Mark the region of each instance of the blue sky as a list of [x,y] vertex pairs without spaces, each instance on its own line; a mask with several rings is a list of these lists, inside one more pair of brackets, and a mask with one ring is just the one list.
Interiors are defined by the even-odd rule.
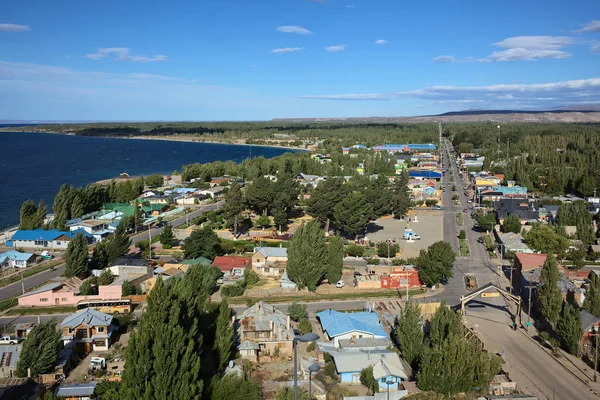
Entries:
[[288,117],[340,117],[420,115],[467,109],[545,108],[575,104],[600,103],[600,3],[596,0],[471,1],[427,0],[418,1],[380,0],[242,0],[160,1],[154,2],[131,0],[74,1],[0,0],[0,119],[81,120],[259,120]]

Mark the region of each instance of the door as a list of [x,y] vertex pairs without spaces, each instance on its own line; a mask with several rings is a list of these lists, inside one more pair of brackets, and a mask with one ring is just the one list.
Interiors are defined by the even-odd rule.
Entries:
[[55,305],[58,306],[59,306],[60,302],[60,299],[59,298],[55,298]]

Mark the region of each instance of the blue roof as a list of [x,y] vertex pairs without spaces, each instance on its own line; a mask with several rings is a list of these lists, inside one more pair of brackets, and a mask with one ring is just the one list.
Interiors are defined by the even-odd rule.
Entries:
[[388,335],[383,328],[376,313],[366,312],[359,312],[345,313],[332,310],[327,310],[317,313],[317,315],[325,332],[326,330],[330,338],[352,331],[358,331],[372,334],[377,336],[388,337]]
[[63,235],[70,237],[72,232],[66,232],[60,231],[56,229],[44,230],[40,228],[33,230],[17,230],[14,234],[11,239],[13,241],[17,240],[32,241],[38,240],[51,241]]
[[33,255],[32,253],[22,253],[15,250],[11,250],[4,253],[0,254],[0,262],[7,258],[16,261],[26,261],[30,259]]
[[383,144],[385,145],[374,146],[373,149],[376,150],[400,150],[404,149],[417,150],[434,150],[438,147],[434,144]]
[[441,179],[442,175],[441,172],[426,170],[413,170],[408,172],[410,177],[433,178],[436,179]]

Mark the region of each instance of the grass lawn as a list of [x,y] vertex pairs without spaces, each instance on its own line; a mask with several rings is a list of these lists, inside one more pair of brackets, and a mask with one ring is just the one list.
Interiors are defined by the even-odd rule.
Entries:
[[468,243],[466,239],[460,239],[460,248],[461,256],[468,256],[469,254],[469,250]]
[[[64,306],[62,307],[47,307],[39,308],[41,307],[31,308],[14,308],[8,311],[7,311],[6,315],[40,315],[62,313],[72,313],[76,311],[74,306]],[[16,306],[16,298],[14,298]]]
[[[26,268],[23,272],[23,279],[28,277],[39,273],[63,263],[63,261],[55,260],[57,261],[50,261],[44,264],[35,266],[34,267]],[[21,274],[16,274],[9,277],[0,280],[0,287],[2,287],[15,282],[19,281],[21,278]]]
[[[406,292],[405,290],[400,289],[398,290],[381,290],[373,292],[368,292],[362,293],[358,292],[350,293],[328,294],[316,295],[277,296],[270,297],[263,299],[271,303],[304,302],[302,303],[326,300],[358,300],[366,298],[380,298],[405,296]],[[230,304],[238,304],[242,303],[253,304],[260,299],[257,298],[241,297],[228,298]],[[409,290],[409,296],[416,295],[424,293],[424,290],[420,289]]]
[[456,213],[456,223],[459,225],[463,225],[463,217],[462,213],[458,212],[460,213]]
[[13,297],[0,301],[0,311],[3,311],[9,308],[14,307],[18,304],[18,302],[17,297]]

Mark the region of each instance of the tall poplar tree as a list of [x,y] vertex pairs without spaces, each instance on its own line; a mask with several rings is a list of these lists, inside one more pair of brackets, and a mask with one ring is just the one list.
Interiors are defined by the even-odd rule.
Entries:
[[325,248],[324,233],[321,229],[317,220],[313,220],[299,227],[292,238],[288,243],[288,254],[287,271],[290,278],[301,289],[307,286],[310,291],[316,290],[317,285],[325,272]]
[[327,279],[330,284],[334,284],[341,279],[342,275],[344,252],[344,241],[338,234],[330,239],[325,249],[325,255]]
[[570,353],[576,355],[578,351],[578,346],[583,334],[581,318],[581,315],[578,309],[568,302],[563,301],[559,319],[556,325],[556,331],[560,338],[563,348]]
[[363,232],[366,228],[373,215],[373,206],[367,202],[365,196],[359,192],[353,192],[347,196],[338,204],[334,208],[334,220],[337,228],[348,234],[352,238],[356,237],[359,233]]
[[89,254],[87,239],[82,233],[77,233],[72,239],[67,248],[65,255],[65,264],[66,262],[65,276],[70,278],[71,277],[79,276],[83,274],[87,271]]
[[542,316],[549,322],[553,324],[557,322],[561,310],[562,298],[561,292],[558,286],[558,282],[560,278],[556,260],[553,254],[548,254],[541,271],[540,276],[540,286],[537,290],[537,300],[538,308]]
[[26,377],[30,368],[31,376],[36,377],[40,374],[46,373],[52,371],[59,355],[60,341],[61,334],[56,328],[56,320],[52,319],[46,322],[42,323],[35,326],[28,336],[26,341],[23,343],[22,348],[15,372],[16,376],[21,377]]
[[241,214],[245,207],[245,201],[239,185],[236,181],[231,186],[229,191],[226,193],[225,198],[226,203],[222,209],[223,216],[229,225],[234,227],[234,236],[237,237],[239,222],[241,218]]
[[232,357],[233,348],[234,334],[231,318],[231,310],[226,300],[222,300],[219,309],[219,313],[216,324],[215,347],[215,352],[218,359],[217,361],[218,371],[221,371]]
[[420,305],[412,301],[408,301],[398,319],[398,324],[395,330],[395,335],[401,351],[404,358],[415,371],[418,366],[424,343],[424,333],[421,322]]

